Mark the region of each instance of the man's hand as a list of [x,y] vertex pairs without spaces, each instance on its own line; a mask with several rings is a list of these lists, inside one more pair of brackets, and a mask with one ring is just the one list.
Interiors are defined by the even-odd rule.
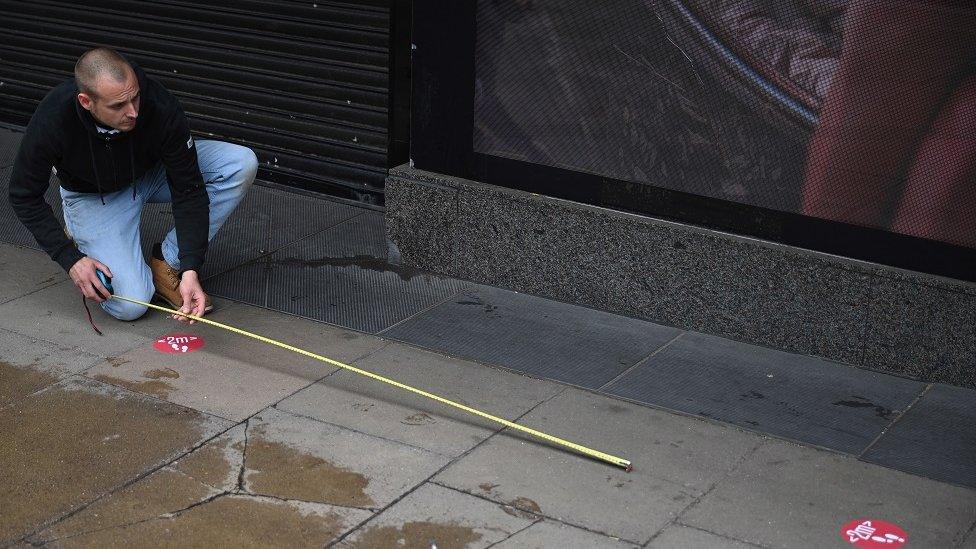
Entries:
[[[183,272],[179,286],[179,291],[183,300],[183,305],[179,311],[194,316],[201,317],[204,315],[206,303],[206,296],[199,281],[198,272],[191,270]],[[186,317],[178,315],[173,315],[174,319],[191,324],[195,324],[195,321]]]
[[110,278],[113,276],[110,269],[105,265],[98,261],[86,256],[76,262],[71,268],[68,273],[75,285],[87,299],[93,300],[97,302],[103,302],[110,298],[111,294],[103,285],[96,274],[96,269],[101,271]]

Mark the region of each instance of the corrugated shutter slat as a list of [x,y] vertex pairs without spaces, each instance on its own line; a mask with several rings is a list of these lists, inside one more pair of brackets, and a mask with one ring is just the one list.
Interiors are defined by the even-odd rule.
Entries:
[[90,47],[102,44],[122,51],[181,99],[195,133],[202,138],[210,137],[241,143],[254,149],[262,163],[262,176],[283,183],[300,178],[302,186],[374,203],[381,202],[389,145],[389,0],[303,2],[251,0],[212,0],[201,2],[174,0],[94,0],[84,3],[50,0],[20,1],[0,0],[0,16],[6,28],[0,51],[0,120],[24,124],[45,92],[70,74],[77,56]]

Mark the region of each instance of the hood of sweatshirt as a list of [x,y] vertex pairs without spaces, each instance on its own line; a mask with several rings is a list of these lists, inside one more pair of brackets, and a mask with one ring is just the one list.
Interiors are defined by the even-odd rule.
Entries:
[[[136,199],[135,173],[134,142],[139,132],[140,122],[147,113],[146,108],[151,109],[151,101],[143,101],[146,95],[141,92],[147,88],[147,81],[144,72],[135,63],[130,62],[138,82],[140,90],[140,107],[135,126],[130,131],[106,132],[99,132],[98,124],[91,112],[83,107],[79,101],[74,101],[75,109],[81,123],[85,129],[88,143],[88,149],[97,192],[104,204],[103,184],[103,178],[107,176],[100,173],[96,156],[96,146],[106,146],[111,151],[113,143],[125,148],[128,154],[128,176],[132,192],[132,198]],[[119,174],[113,174],[113,181],[117,180]]]

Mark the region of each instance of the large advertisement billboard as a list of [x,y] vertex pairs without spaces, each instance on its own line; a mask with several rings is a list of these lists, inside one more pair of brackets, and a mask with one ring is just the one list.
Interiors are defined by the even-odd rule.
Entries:
[[479,154],[560,168],[815,218],[854,224],[976,250],[976,8],[969,1],[821,0],[477,0],[472,149]]

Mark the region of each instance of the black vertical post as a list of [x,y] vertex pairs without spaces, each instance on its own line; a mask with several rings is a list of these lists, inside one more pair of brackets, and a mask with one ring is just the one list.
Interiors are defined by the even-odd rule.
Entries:
[[411,37],[413,13],[413,0],[390,0],[389,49],[388,85],[389,89],[388,108],[389,123],[388,128],[388,149],[387,168],[408,162],[409,152],[411,91]]
[[422,0],[414,3],[412,66],[412,104],[410,156],[417,168],[453,175],[468,177],[472,163],[476,27],[475,22],[477,1],[472,0]]

